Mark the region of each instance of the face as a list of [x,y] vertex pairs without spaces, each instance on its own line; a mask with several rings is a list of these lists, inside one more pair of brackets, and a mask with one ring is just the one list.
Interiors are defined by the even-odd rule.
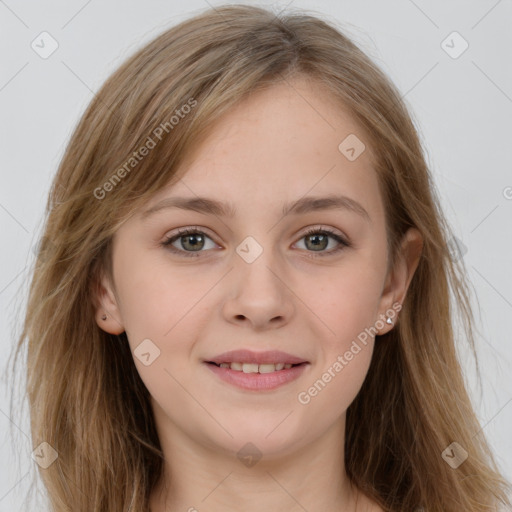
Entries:
[[[113,284],[105,280],[100,313],[107,312],[108,320],[98,322],[103,329],[116,333],[126,331],[137,369],[150,393],[158,428],[187,438],[206,448],[233,453],[249,441],[267,456],[290,453],[344,424],[345,411],[357,394],[368,371],[374,345],[373,326],[380,335],[393,328],[382,320],[394,315],[393,304],[403,299],[408,282],[408,272],[387,273],[387,248],[384,209],[368,146],[361,152],[364,134],[347,114],[304,80],[295,80],[293,88],[285,83],[257,93],[226,114],[183,165],[184,176],[152,197],[148,204],[122,225],[113,239]],[[284,363],[292,356],[303,363],[290,369],[268,366],[254,366],[253,355],[262,363]],[[196,201],[194,210],[185,207],[187,201],[202,197],[224,206],[225,213]],[[210,364],[218,355],[229,367]],[[253,354],[223,355],[236,350],[247,350]],[[228,363],[246,363],[239,372]],[[338,198],[333,201],[308,201],[312,198]],[[264,353],[277,350],[289,356]]]

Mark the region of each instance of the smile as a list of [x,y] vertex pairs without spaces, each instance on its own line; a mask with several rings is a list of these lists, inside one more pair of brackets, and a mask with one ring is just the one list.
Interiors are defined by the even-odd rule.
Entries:
[[206,365],[220,380],[234,386],[245,390],[260,391],[267,391],[276,389],[297,379],[305,370],[310,364],[306,362],[295,364],[285,364],[281,363],[273,364],[237,363],[238,362],[216,364],[212,362],[207,362]]
[[280,371],[284,369],[288,369],[296,365],[282,363],[268,364],[242,363],[236,362],[229,363],[220,363],[219,367],[224,368],[229,368],[235,371],[241,371],[244,373],[271,373],[275,371]]

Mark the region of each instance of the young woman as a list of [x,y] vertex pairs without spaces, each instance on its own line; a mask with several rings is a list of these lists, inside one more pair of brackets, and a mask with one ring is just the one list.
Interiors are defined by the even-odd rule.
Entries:
[[44,233],[33,276],[25,322],[18,348],[27,347],[28,392],[35,457],[53,511],[192,511],[269,510],[482,512],[510,508],[507,483],[500,475],[471,406],[456,353],[453,326],[458,309],[472,345],[472,317],[463,265],[449,253],[450,231],[442,213],[415,128],[397,90],[369,58],[335,27],[316,17],[300,13],[278,16],[261,8],[242,6],[217,7],[166,31],[122,65],[95,96],[71,138],[50,192]]

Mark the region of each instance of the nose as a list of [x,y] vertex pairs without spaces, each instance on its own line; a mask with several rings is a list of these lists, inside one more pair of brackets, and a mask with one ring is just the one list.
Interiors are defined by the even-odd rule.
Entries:
[[245,260],[237,254],[234,255],[234,268],[229,274],[230,283],[228,287],[223,306],[223,316],[229,323],[246,324],[256,331],[277,328],[289,323],[295,313],[294,295],[291,288],[288,275],[282,266],[278,264],[278,259],[272,256],[272,251],[264,250],[258,258],[251,262]]

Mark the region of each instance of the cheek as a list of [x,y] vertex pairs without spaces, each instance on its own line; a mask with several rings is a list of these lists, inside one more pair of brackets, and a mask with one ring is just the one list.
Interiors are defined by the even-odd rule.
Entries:
[[316,323],[320,330],[316,335],[320,346],[318,363],[311,376],[308,389],[303,389],[303,395],[298,397],[299,403],[326,414],[332,414],[333,418],[346,410],[357,394],[366,376],[371,360],[377,326],[381,279],[377,268],[362,264],[352,266],[348,265],[338,273],[333,273],[331,279],[320,287],[314,295],[310,294],[308,304],[313,312],[322,321]]
[[336,356],[323,369],[324,371],[312,376],[311,380],[306,388],[300,391],[297,397],[298,407],[302,408],[303,414],[310,418],[320,418],[323,425],[333,424],[344,414],[356,397],[359,392],[368,372],[372,354],[373,342],[369,342],[366,346],[358,342],[359,346],[353,345],[346,351]]
[[195,310],[214,283],[206,279],[194,279],[194,275],[190,272],[183,272],[177,267],[172,267],[169,263],[146,258],[142,254],[138,258],[135,253],[131,256],[119,259],[117,280],[122,301],[120,309],[123,323],[128,335],[134,343],[138,339],[151,338],[165,343],[180,323],[191,313]]
[[325,420],[332,421],[345,412],[358,393],[367,375],[373,353],[375,330],[373,332],[374,322],[370,322],[368,313],[361,304],[348,301],[341,304],[342,308],[333,310],[329,320],[331,329],[335,331],[335,335],[326,336],[319,340],[322,344],[321,355],[313,368],[305,387],[300,392],[297,397],[297,401],[304,406],[310,408],[308,413],[314,417],[318,414],[325,416]]
[[195,279],[192,272],[183,272],[168,263],[147,258],[134,252],[130,257],[119,257],[117,278],[119,293],[122,299],[121,314],[136,368],[147,389],[158,403],[169,405],[169,399],[177,410],[185,410],[191,407],[189,395],[183,391],[182,385],[191,390],[193,386],[189,381],[190,377],[191,351],[198,337],[207,327],[204,323],[207,316],[204,306],[205,297],[214,283],[213,279]]
[[343,350],[361,332],[373,325],[378,318],[378,309],[380,301],[382,278],[376,265],[372,267],[368,265],[349,265],[348,261],[338,272],[332,272],[316,289],[315,293],[311,294],[311,283],[307,283],[309,291],[305,289],[300,292],[303,296],[308,297],[307,304],[310,309],[321,321],[318,325],[323,325],[321,335],[328,343],[330,350]]

